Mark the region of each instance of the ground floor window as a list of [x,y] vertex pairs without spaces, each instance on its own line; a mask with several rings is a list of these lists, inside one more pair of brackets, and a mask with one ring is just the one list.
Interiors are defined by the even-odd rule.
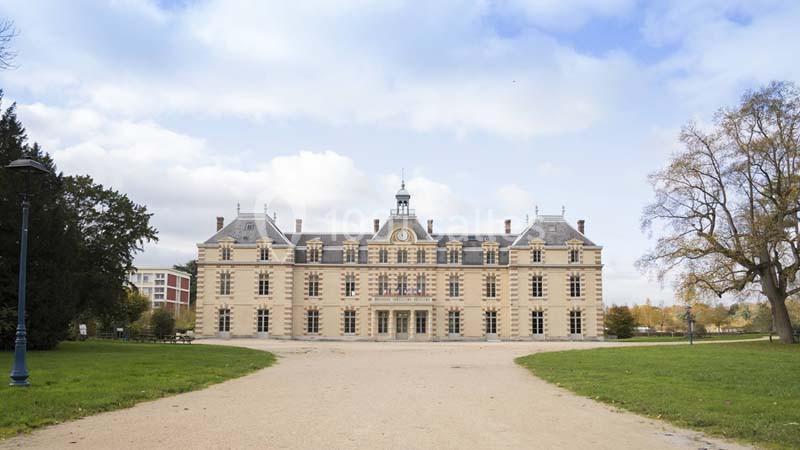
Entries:
[[418,311],[415,313],[416,321],[416,325],[415,329],[417,334],[423,334],[427,333],[427,312],[422,311]]
[[577,335],[582,333],[582,324],[581,311],[570,311],[569,322],[570,334],[574,334]]
[[344,334],[356,334],[356,310],[345,310],[344,313]]
[[460,334],[460,311],[448,311],[448,334]]
[[543,311],[532,311],[532,335],[539,335],[544,334],[544,315]]
[[377,319],[378,321],[378,334],[387,334],[389,331],[388,325],[389,323],[389,311],[379,311]]
[[486,334],[497,334],[497,311],[486,311],[485,315],[486,321]]
[[308,310],[307,315],[307,333],[319,333],[319,310]]
[[269,332],[269,310],[265,309],[259,309],[257,312],[257,332],[261,333],[265,333]]
[[231,318],[230,309],[226,308],[219,309],[219,313],[218,332],[230,332],[230,326]]

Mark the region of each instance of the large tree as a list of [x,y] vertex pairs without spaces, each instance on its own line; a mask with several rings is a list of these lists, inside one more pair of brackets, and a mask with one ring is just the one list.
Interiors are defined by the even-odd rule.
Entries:
[[[28,144],[25,131],[12,105],[0,115],[0,168],[18,158],[32,158],[41,162],[53,172],[39,177],[32,184],[29,237],[27,300],[28,343],[31,348],[51,348],[66,337],[71,320],[86,316],[103,317],[113,316],[126,306],[125,282],[127,273],[132,267],[133,255],[142,248],[144,241],[156,240],[156,230],[149,225],[150,216],[145,207],[136,204],[122,194],[99,185],[86,176],[66,176],[58,172],[53,160],[35,144]],[[10,348],[14,343],[13,330],[16,321],[17,277],[19,266],[20,207],[19,195],[21,179],[7,170],[0,169],[0,348]]]
[[769,300],[775,329],[783,343],[794,343],[792,326],[786,305],[787,299],[800,293],[797,277],[800,261],[800,93],[794,84],[787,82],[774,82],[763,88],[745,93],[737,107],[720,110],[709,128],[691,124],[683,129],[680,136],[684,149],[673,156],[666,167],[650,176],[656,199],[644,209],[642,227],[659,235],[655,247],[640,260],[642,267],[656,271],[661,278],[674,271],[680,283],[696,286],[700,292],[720,296],[756,288]]

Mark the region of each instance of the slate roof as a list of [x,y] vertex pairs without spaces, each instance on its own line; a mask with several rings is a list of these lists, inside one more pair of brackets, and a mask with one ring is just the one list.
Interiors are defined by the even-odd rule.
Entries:
[[372,236],[371,240],[376,241],[388,241],[391,233],[394,228],[394,224],[398,223],[410,229],[415,233],[417,241],[429,241],[433,240],[424,227],[419,223],[415,216],[393,216],[384,223],[377,233]]
[[230,223],[204,242],[206,244],[213,244],[217,243],[224,238],[230,238],[234,239],[236,243],[255,243],[259,238],[266,237],[273,239],[273,245],[289,245],[290,243],[282,232],[277,227],[272,218],[265,214],[251,213],[240,213],[237,218]]
[[534,222],[519,235],[513,243],[511,247],[528,247],[530,239],[542,239],[546,245],[562,245],[566,242],[573,239],[582,241],[584,245],[591,246],[597,245],[580,233],[565,221],[564,216],[558,216],[538,216]]

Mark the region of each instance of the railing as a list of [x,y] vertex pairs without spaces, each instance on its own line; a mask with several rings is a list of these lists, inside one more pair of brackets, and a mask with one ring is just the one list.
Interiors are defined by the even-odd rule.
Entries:
[[433,303],[433,298],[425,296],[381,296],[373,297],[372,303],[376,305],[389,305],[412,304],[428,304]]
[[390,209],[390,215],[395,216],[406,215],[411,216],[415,216],[415,209]]

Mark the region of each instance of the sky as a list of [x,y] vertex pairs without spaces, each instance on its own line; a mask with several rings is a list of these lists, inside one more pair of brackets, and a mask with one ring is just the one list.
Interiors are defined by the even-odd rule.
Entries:
[[680,146],[677,135],[687,122],[709,125],[719,107],[733,106],[745,91],[775,80],[799,80],[800,2],[716,0],[678,1],[593,0],[375,1],[358,0],[285,2],[222,0],[162,0],[54,1],[2,0],[0,16],[13,20],[19,33],[12,45],[18,54],[15,69],[0,72],[5,106],[14,101],[31,140],[41,144],[65,174],[87,174],[148,207],[160,239],[137,256],[137,265],[173,265],[196,257],[196,245],[214,234],[216,216],[235,217],[237,211],[275,213],[280,228],[292,232],[295,218],[302,218],[307,231],[370,231],[373,218],[386,219],[404,170],[412,205],[422,222],[433,218],[436,232],[501,232],[506,218],[518,233],[535,214],[564,214],[569,222],[586,219],[586,236],[603,247],[605,303],[673,302],[672,288],[637,270],[634,263],[654,242],[639,228],[642,209],[653,197],[646,176],[661,167]]

